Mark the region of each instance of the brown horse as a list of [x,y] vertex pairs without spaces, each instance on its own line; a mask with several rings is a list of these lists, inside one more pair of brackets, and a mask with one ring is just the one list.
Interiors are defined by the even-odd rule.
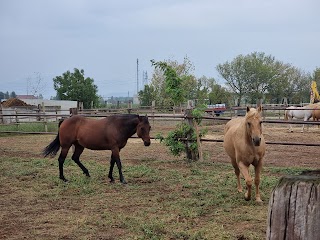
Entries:
[[79,158],[85,148],[96,150],[111,150],[112,152],[108,177],[110,178],[110,182],[114,182],[114,179],[112,175],[114,166],[116,164],[119,171],[120,180],[122,183],[126,183],[122,173],[122,167],[119,154],[121,149],[126,145],[128,138],[137,133],[138,137],[142,139],[145,146],[150,146],[150,138],[149,133],[151,128],[147,117],[130,114],[125,115],[114,115],[98,120],[91,119],[76,115],[69,118],[59,123],[59,129],[57,137],[42,151],[44,156],[55,156],[61,147],[61,152],[58,159],[59,163],[59,176],[63,181],[67,181],[63,173],[63,165],[66,157],[71,146],[74,145],[75,149],[72,158],[81,169],[86,176],[90,177],[89,172],[85,166],[81,163]]
[[240,172],[245,179],[247,187],[247,191],[245,194],[245,200],[251,200],[252,179],[249,172],[249,167],[252,163],[255,169],[255,177],[254,181],[256,189],[256,202],[262,202],[259,191],[260,177],[262,166],[262,160],[264,156],[266,147],[264,138],[262,134],[262,124],[261,113],[262,109],[261,106],[257,109],[247,107],[247,111],[245,116],[232,119],[226,124],[224,134],[224,149],[231,159],[232,164],[235,170],[235,174],[237,178],[237,187],[239,192],[242,192],[242,187],[240,181]]

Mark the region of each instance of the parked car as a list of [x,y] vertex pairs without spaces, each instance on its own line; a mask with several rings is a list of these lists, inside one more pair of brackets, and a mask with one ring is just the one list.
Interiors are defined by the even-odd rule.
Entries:
[[210,114],[214,116],[220,116],[222,114],[226,111],[226,106],[223,102],[223,104],[219,104],[207,105],[207,109],[204,111]]

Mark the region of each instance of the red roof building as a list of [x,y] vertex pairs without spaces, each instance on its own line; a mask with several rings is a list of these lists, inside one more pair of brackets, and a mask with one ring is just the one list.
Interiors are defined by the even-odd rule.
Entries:
[[33,95],[16,95],[16,98],[21,99],[39,99]]

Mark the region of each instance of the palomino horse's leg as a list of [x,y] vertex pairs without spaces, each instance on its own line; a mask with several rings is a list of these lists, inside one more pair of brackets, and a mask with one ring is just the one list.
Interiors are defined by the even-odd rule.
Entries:
[[246,167],[240,160],[238,164],[240,171],[245,179],[247,187],[247,192],[245,194],[245,200],[248,201],[251,199],[252,180],[252,179],[249,173],[249,169],[247,165]]
[[262,202],[259,189],[260,181],[260,175],[262,167],[262,161],[261,158],[255,166],[254,164],[255,170],[255,180],[256,196],[256,202]]
[[237,186],[238,192],[242,192],[242,187],[240,179],[240,170],[236,162],[236,159],[232,159],[232,166],[233,164],[235,174],[237,178]]
[[63,170],[63,165],[66,157],[68,153],[69,148],[63,148],[62,147],[61,152],[58,159],[59,165],[59,178],[65,182],[69,181],[64,177]]
[[84,147],[78,144],[74,144],[75,147],[74,152],[72,156],[72,160],[74,160],[74,161],[82,170],[84,174],[88,177],[90,177],[89,171],[87,169],[80,161],[80,156],[82,153],[84,149]]

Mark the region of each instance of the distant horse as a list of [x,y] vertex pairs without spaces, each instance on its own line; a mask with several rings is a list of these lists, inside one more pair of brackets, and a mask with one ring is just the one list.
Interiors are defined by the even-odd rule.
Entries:
[[249,172],[249,166],[253,165],[255,169],[255,176],[254,181],[256,189],[256,202],[262,202],[259,189],[260,181],[260,175],[262,167],[262,163],[266,147],[264,138],[262,132],[262,122],[261,113],[262,109],[261,106],[256,109],[247,107],[245,116],[232,119],[226,124],[224,131],[224,141],[223,145],[226,152],[231,159],[231,162],[234,168],[237,179],[237,187],[239,192],[242,192],[242,187],[240,181],[240,172],[245,179],[247,188],[247,192],[245,194],[245,200],[251,200],[252,179]]
[[[290,120],[290,121],[294,118],[299,119],[303,119],[303,121],[307,121],[312,117],[313,109],[315,108],[315,104],[310,104],[303,107],[289,106],[291,107],[286,108],[285,113],[284,119],[286,120]],[[292,126],[290,123],[289,130],[291,132],[293,132]],[[303,124],[301,132],[304,132],[304,124]]]
[[116,164],[118,168],[121,183],[126,183],[122,173],[122,166],[119,153],[122,148],[126,145],[128,139],[137,132],[137,136],[143,140],[145,146],[150,146],[150,138],[149,133],[151,128],[147,117],[137,115],[125,114],[123,115],[114,115],[98,120],[86,118],[78,115],[73,116],[59,123],[59,130],[56,137],[43,151],[44,156],[55,156],[61,147],[61,152],[58,159],[59,163],[59,175],[62,180],[66,182],[68,180],[64,177],[63,170],[63,165],[69,149],[73,144],[75,148],[72,158],[81,169],[86,176],[90,177],[89,172],[85,166],[81,163],[79,158],[85,148],[96,150],[111,150],[112,152],[108,177],[110,178],[110,182],[114,182],[114,179],[112,175],[114,166]]
[[320,106],[319,104],[315,104],[315,107],[312,112],[313,121],[318,121],[320,118]]

